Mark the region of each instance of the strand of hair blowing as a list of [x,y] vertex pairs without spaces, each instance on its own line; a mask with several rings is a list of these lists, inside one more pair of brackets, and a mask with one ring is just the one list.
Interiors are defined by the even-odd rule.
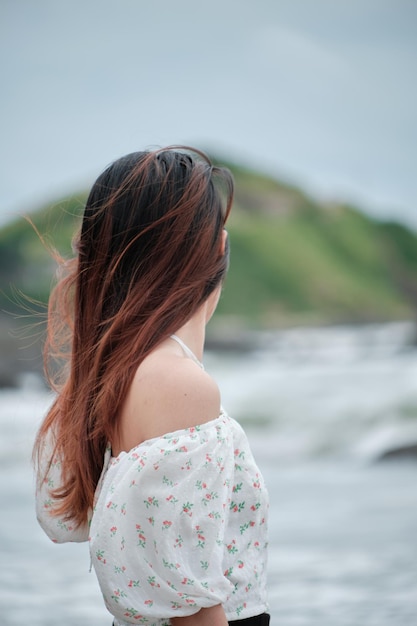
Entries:
[[[212,166],[203,153],[186,148],[168,148],[160,151],[134,153],[116,161],[97,180],[90,192],[77,245],[78,255],[63,267],[64,274],[51,294],[48,311],[48,334],[45,349],[45,369],[51,386],[59,393],[40,428],[34,449],[34,455],[39,467],[46,440],[52,432],[54,444],[49,463],[54,459],[61,461],[62,485],[50,492],[56,503],[52,512],[79,525],[86,522],[102,467],[106,443],[114,438],[119,413],[136,370],[144,358],[163,340],[187,321],[226,275],[229,254],[220,255],[221,233],[232,204],[233,181],[229,170]],[[58,373],[56,366],[57,360],[62,366]]]

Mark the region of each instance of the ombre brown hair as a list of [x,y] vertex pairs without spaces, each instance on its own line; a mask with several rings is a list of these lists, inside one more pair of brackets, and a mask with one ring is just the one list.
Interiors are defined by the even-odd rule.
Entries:
[[48,311],[48,332],[45,350],[45,368],[48,379],[57,396],[39,430],[34,449],[39,473],[46,442],[52,436],[50,458],[61,462],[62,484],[50,492],[56,503],[52,512],[80,525],[86,521],[103,464],[106,445],[116,434],[119,414],[137,367],[156,346],[186,322],[224,278],[228,264],[228,252],[221,253],[222,231],[231,208],[233,193],[233,178],[227,169],[214,166],[202,152],[184,147],[173,147],[150,152],[135,152],[117,160],[101,174],[91,189],[86,205],[80,233],[75,242],[76,256],[62,265],[62,276],[51,294]]

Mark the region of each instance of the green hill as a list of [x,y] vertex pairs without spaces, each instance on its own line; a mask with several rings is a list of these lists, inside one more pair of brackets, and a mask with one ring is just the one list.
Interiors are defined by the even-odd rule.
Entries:
[[[236,199],[228,227],[231,245],[231,267],[216,316],[218,321],[226,320],[246,326],[272,327],[277,325],[384,321],[415,317],[417,306],[417,235],[400,224],[377,222],[353,207],[339,205],[325,206],[314,201],[299,190],[255,172],[230,164],[236,180]],[[22,218],[0,229],[0,308],[8,310],[17,309],[16,292],[21,292],[34,299],[46,302],[53,276],[54,266],[49,254],[28,222]],[[30,216],[38,231],[64,255],[71,254],[70,242],[82,211],[85,195],[80,195],[41,209]]]

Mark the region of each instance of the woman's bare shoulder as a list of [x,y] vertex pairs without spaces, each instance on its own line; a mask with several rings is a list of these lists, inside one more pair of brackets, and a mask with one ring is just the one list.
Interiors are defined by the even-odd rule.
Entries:
[[124,448],[131,448],[145,440],[163,435],[167,433],[204,423],[217,418],[220,413],[220,394],[218,386],[211,376],[190,359],[172,354],[160,354],[147,359],[138,369],[133,380],[121,417],[121,429]]

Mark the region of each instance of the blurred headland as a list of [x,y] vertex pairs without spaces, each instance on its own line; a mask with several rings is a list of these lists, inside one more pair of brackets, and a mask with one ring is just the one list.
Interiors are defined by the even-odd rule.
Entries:
[[[208,329],[208,341],[218,348],[245,349],[252,347],[251,332],[299,326],[352,325],[417,319],[417,234],[400,223],[379,221],[350,205],[318,203],[298,188],[234,163],[225,163],[234,173],[236,185],[235,202],[228,225],[231,247],[231,266],[217,311]],[[20,371],[40,370],[41,339],[45,328],[46,305],[56,267],[47,246],[52,245],[65,257],[71,256],[71,241],[80,221],[86,194],[80,193],[33,211],[29,216],[44,241],[42,242],[32,225],[21,217],[0,229],[0,276],[1,336],[0,385],[11,385]]]

